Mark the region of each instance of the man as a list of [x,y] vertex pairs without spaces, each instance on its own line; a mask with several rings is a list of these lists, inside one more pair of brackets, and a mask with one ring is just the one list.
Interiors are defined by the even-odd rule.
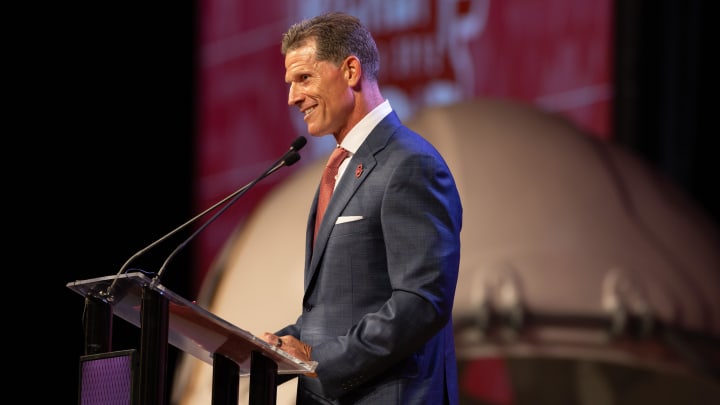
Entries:
[[316,376],[299,376],[297,404],[458,404],[457,370],[451,317],[459,267],[462,207],[454,179],[442,157],[429,142],[403,125],[378,86],[379,54],[372,36],[356,17],[340,13],[329,13],[294,24],[283,36],[281,53],[285,56],[285,80],[289,85],[288,105],[298,108],[312,137],[332,134],[338,145],[350,152],[342,163],[331,199],[315,233],[318,194],[312,203],[307,228],[303,311],[295,323],[262,338],[304,361],[318,361]]

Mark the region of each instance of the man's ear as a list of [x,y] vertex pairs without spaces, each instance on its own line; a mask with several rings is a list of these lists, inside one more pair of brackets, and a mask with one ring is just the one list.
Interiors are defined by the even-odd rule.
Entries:
[[349,86],[353,87],[360,82],[360,78],[362,74],[362,66],[358,58],[354,56],[350,56],[345,59],[343,71],[344,77],[347,82]]

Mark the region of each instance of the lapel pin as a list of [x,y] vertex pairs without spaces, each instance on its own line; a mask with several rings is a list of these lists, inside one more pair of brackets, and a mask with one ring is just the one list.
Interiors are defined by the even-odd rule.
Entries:
[[356,168],[355,173],[356,178],[359,178],[361,175],[363,171],[363,166],[361,162]]

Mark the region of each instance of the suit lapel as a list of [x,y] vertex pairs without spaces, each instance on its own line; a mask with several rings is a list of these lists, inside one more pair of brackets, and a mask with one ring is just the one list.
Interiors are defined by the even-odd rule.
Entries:
[[[376,166],[377,162],[374,156],[383,149],[394,132],[401,125],[396,113],[392,112],[376,126],[353,156],[337,186],[329,203],[315,241],[315,246],[311,248],[312,240],[312,223],[314,223],[314,214],[308,223],[306,248],[313,251],[306,269],[305,282],[305,289],[306,295],[312,284],[322,257],[330,234],[339,215],[347,204]],[[311,208],[313,213],[317,204],[317,192]]]

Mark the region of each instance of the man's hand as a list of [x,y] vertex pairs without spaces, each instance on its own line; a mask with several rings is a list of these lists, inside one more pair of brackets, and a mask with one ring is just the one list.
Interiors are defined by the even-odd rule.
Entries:
[[290,335],[278,336],[271,333],[265,332],[261,338],[270,344],[275,346],[293,356],[305,362],[311,361],[311,357],[312,347]]

